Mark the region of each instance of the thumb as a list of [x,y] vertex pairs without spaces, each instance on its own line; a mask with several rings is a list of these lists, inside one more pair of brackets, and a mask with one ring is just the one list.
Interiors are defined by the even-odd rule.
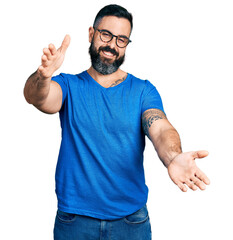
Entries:
[[65,53],[70,43],[70,39],[71,39],[69,35],[66,35],[62,43],[60,48],[58,49],[64,54]]
[[209,155],[209,152],[205,150],[199,150],[201,151],[196,151],[192,153],[192,156],[195,158],[203,158]]

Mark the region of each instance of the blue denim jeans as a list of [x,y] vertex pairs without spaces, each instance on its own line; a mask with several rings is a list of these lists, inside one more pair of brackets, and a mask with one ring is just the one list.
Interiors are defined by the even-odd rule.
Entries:
[[132,214],[120,219],[114,220],[103,220],[86,216],[74,214],[67,213],[57,210],[54,228],[54,240],[151,240],[151,226],[148,211],[146,204],[144,207]]

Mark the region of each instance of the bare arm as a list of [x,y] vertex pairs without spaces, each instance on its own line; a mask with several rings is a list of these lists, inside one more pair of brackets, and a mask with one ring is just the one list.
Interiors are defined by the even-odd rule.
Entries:
[[64,39],[60,48],[56,50],[53,44],[49,44],[49,48],[44,48],[43,53],[44,53],[41,59],[42,64],[28,79],[25,85],[24,90],[24,96],[28,103],[32,104],[36,107],[43,112],[52,114],[57,112],[60,110],[62,103],[62,92],[61,88],[59,84],[50,80],[53,74],[62,64],[64,60],[65,53],[69,45],[70,41],[70,37],[67,35]]
[[191,189],[196,190],[198,186],[201,190],[205,190],[205,184],[209,184],[210,182],[206,175],[196,166],[195,159],[198,158],[203,158],[208,155],[208,151],[195,151],[191,152],[183,153],[181,147],[181,143],[179,135],[175,128],[170,124],[165,115],[161,110],[155,109],[149,109],[144,112],[142,116],[142,121],[143,129],[145,133],[152,142],[157,152],[159,157],[168,170],[168,173],[172,181],[183,191],[187,191],[185,184]]
[[37,69],[37,71],[32,74],[28,79],[25,85],[24,92],[25,99],[26,99],[29,104],[32,104],[41,111],[45,113],[52,114],[57,112],[60,110],[62,103],[62,92],[61,88],[57,82],[51,81],[51,78],[46,79],[42,79]]
[[[147,109],[143,114],[142,119],[142,123],[143,129],[148,138],[152,141],[154,147],[157,152],[160,159],[167,168],[168,166],[175,156],[176,156],[182,152],[181,147],[181,143],[179,135],[175,128],[170,124],[165,115],[161,110],[155,109]],[[159,124],[155,123],[160,119]]]

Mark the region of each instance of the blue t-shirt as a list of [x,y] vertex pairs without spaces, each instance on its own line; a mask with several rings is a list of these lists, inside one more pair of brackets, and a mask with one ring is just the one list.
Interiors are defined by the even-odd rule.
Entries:
[[147,80],[142,80],[129,73],[125,80],[116,86],[107,88],[103,87],[90,76],[87,71],[74,75],[61,73],[51,79],[55,81],[61,86],[63,95],[62,107],[59,113],[62,131],[62,138],[56,170],[56,192],[58,200],[58,209],[65,212],[88,216],[108,220],[120,219],[140,209],[146,204],[148,196],[148,188],[145,182],[143,163],[143,154],[145,146],[145,136],[142,126],[141,118],[144,111],[151,108],[156,108],[163,111],[163,105],[159,94],[154,85]]

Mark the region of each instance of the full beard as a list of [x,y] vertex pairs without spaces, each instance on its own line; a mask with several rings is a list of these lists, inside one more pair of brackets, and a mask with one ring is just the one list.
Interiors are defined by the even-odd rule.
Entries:
[[106,75],[116,72],[123,63],[125,59],[125,55],[121,56],[123,57],[117,58],[111,64],[111,60],[105,59],[102,60],[100,55],[100,51],[109,51],[117,57],[118,57],[118,53],[113,49],[112,50],[109,46],[101,47],[97,50],[94,45],[93,40],[89,48],[89,52],[91,59],[92,66],[95,70],[101,74]]

